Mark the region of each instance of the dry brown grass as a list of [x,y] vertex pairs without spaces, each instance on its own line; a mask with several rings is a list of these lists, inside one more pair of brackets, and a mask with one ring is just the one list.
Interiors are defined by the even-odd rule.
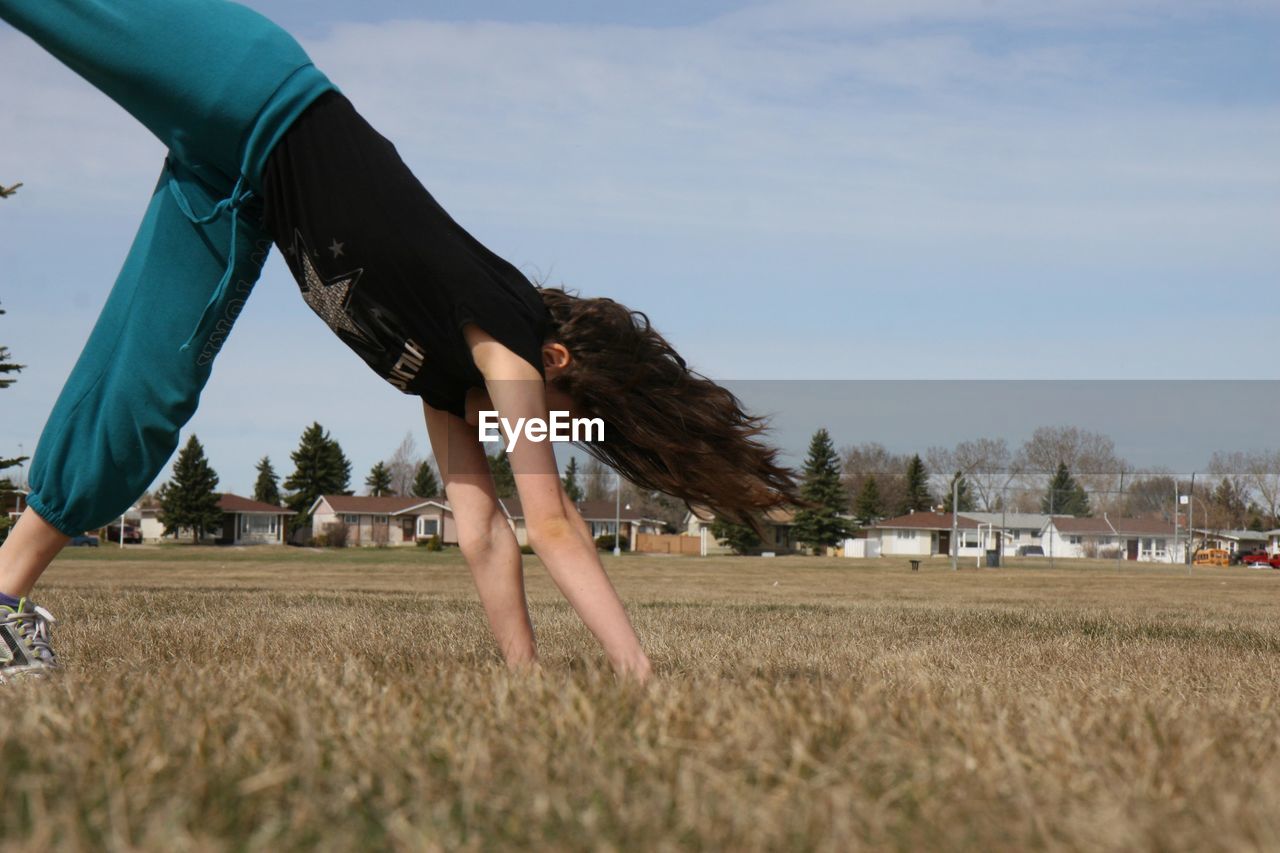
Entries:
[[38,597],[63,620],[54,635],[68,670],[58,681],[0,687],[5,712],[0,727],[0,837],[5,848],[294,849],[819,849],[1280,849],[1280,600],[1280,571],[1116,569],[1112,563],[951,573],[939,561],[914,574],[895,561],[622,558],[609,565],[662,676],[644,690],[614,683],[593,644],[535,564],[529,588],[545,661],[541,673],[512,676],[499,667],[463,566],[455,555],[380,551],[330,553],[196,550],[70,552],[49,573]]

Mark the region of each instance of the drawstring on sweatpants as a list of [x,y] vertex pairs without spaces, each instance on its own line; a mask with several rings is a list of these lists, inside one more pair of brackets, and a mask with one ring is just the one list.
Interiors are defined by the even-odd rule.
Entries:
[[206,225],[215,221],[227,211],[231,213],[231,244],[228,251],[228,262],[223,275],[186,342],[180,347],[180,351],[186,352],[205,325],[210,314],[226,293],[234,274],[238,248],[238,208],[255,195],[251,189],[243,189],[245,179],[243,174],[238,178],[230,196],[217,202],[206,216],[197,216],[179,185],[171,161],[166,158],[166,169],[169,173],[168,187],[182,213],[195,225]]

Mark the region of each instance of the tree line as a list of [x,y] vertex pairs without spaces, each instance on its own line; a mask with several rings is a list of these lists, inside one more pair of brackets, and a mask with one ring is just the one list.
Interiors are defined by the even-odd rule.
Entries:
[[[1004,439],[983,438],[963,441],[951,448],[931,447],[923,453],[895,454],[876,441],[850,446],[838,453],[826,428],[814,432],[802,470],[801,504],[795,511],[791,534],[797,543],[817,550],[837,546],[848,536],[885,518],[932,510],[968,512],[1022,512],[1086,517],[1105,512],[1114,517],[1158,517],[1167,522],[1177,515],[1184,525],[1193,515],[1197,528],[1269,530],[1280,526],[1280,450],[1216,453],[1210,458],[1206,477],[1198,480],[1164,470],[1139,472],[1119,455],[1110,437],[1073,426],[1037,428],[1023,445],[1014,451]],[[710,531],[740,554],[761,546],[760,525],[735,524],[716,519]]]

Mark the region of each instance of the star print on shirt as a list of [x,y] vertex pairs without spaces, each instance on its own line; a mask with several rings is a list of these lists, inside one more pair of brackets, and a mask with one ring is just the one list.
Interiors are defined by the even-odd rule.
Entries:
[[303,298],[316,314],[333,330],[344,332],[373,346],[373,342],[352,322],[348,309],[351,292],[361,277],[364,269],[358,269],[324,280],[317,271],[311,258],[311,254],[299,232],[295,231],[294,250],[301,263],[305,285],[302,289]]
[[334,260],[336,259],[344,254],[344,248],[345,243],[339,242],[334,238],[331,245],[327,248],[332,252]]

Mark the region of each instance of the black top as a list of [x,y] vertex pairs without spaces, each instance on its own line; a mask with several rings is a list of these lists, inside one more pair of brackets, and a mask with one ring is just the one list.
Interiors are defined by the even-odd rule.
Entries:
[[472,322],[542,372],[541,347],[549,327],[549,316],[535,287],[513,266],[486,248],[453,220],[407,168],[390,142],[376,132],[339,92],[322,94],[295,122],[270,155],[264,179],[265,225],[297,280],[306,302],[374,371],[405,393],[421,396],[429,405],[463,416],[466,389],[484,384],[460,329]]

